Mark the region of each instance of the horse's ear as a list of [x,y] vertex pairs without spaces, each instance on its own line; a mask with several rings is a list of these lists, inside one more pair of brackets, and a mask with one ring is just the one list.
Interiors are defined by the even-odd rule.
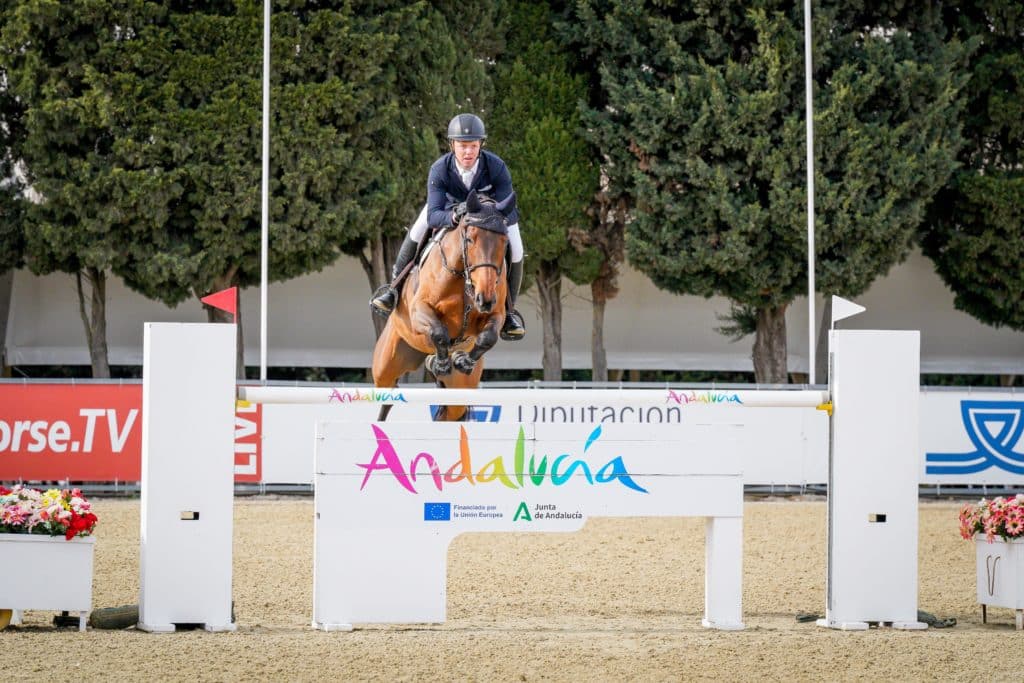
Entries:
[[500,212],[504,213],[509,206],[514,206],[516,199],[516,195],[513,191],[508,197],[495,205],[495,209]]
[[477,194],[476,190],[471,190],[466,201],[467,213],[478,213],[481,211],[482,207]]

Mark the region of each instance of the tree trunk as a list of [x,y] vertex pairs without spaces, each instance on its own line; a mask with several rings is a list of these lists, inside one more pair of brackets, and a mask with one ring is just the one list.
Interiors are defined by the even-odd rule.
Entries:
[[[207,313],[208,322],[215,323],[236,323],[236,378],[245,380],[244,345],[244,341],[239,291],[236,295],[236,316],[232,317],[231,313],[205,304],[203,306]],[[205,296],[211,293],[222,291],[234,285],[233,281],[237,272],[237,267],[231,267],[227,274],[215,279],[212,291],[199,296]]]
[[[80,313],[85,330],[89,349],[93,378],[110,378],[110,372],[106,334],[105,305],[105,272],[96,268],[87,267],[76,272],[76,282]],[[90,286],[90,306],[86,306],[82,280],[84,275]]]
[[599,292],[597,286],[592,285],[592,339],[591,343],[592,361],[592,381],[608,381],[607,356],[603,338],[604,317],[606,304],[603,294],[603,286]]
[[543,334],[543,379],[547,381],[560,381],[562,376],[561,337],[561,274],[555,262],[542,261],[537,273],[537,287],[540,299]]
[[756,383],[783,384],[787,382],[787,341],[785,321],[786,304],[778,307],[760,308],[757,312],[756,332],[753,350],[753,361]]

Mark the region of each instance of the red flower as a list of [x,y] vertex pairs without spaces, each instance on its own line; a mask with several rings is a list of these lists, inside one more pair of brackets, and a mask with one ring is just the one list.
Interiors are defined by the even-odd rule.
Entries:
[[65,534],[66,540],[70,540],[81,532],[87,532],[91,531],[97,520],[96,515],[90,512],[80,515],[72,510],[70,519],[67,523],[67,528]]
[[1,485],[0,486],[0,495],[9,495],[12,491]]

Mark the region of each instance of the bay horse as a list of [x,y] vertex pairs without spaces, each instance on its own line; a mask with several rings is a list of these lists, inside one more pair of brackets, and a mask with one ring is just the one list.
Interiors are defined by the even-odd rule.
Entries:
[[[505,256],[508,243],[507,224],[502,212],[516,199],[514,193],[500,204],[471,190],[467,200],[467,213],[456,227],[438,232],[425,247],[425,255],[409,274],[397,303],[375,345],[372,364],[372,375],[376,387],[396,387],[401,376],[417,369],[423,362],[442,388],[477,388],[484,368],[483,355],[496,344],[506,311],[507,282],[505,275]],[[452,421],[464,420],[468,406],[444,406],[438,412],[437,419]],[[385,420],[392,406],[383,405],[378,420]]]

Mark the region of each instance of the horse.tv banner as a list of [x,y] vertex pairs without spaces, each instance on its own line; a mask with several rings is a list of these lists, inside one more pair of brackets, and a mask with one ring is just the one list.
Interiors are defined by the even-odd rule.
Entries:
[[[139,481],[141,477],[142,384],[0,384],[0,481]],[[261,406],[253,405],[237,409],[235,425],[235,482],[260,482],[262,477],[261,438]]]

